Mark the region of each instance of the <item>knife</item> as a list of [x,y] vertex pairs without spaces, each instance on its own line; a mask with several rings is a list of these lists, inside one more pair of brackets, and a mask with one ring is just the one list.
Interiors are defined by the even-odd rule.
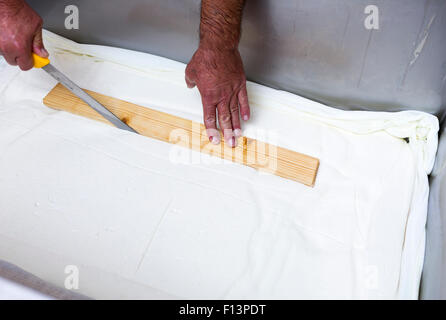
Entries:
[[59,82],[74,94],[86,103],[92,108],[100,114],[106,119],[118,128],[132,132],[137,133],[136,131],[121,120],[109,110],[104,106],[97,101],[73,82],[51,64],[49,59],[43,58],[33,53],[34,68],[44,69],[47,73]]

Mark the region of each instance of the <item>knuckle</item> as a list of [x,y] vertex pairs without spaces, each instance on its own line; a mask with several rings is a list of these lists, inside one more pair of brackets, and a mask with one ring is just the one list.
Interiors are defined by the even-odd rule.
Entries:
[[20,64],[19,66],[22,71],[27,71],[31,69],[33,67],[28,64]]
[[216,123],[216,122],[215,118],[205,118],[204,121],[206,127],[214,127]]
[[248,102],[248,100],[246,95],[242,90],[239,95],[239,100],[240,104],[247,104]]
[[210,123],[215,123],[216,120],[215,113],[208,109],[209,110],[205,110],[204,115],[204,121]]
[[220,114],[219,118],[220,122],[221,123],[225,124],[230,122],[231,118],[229,114],[225,113],[221,114]]
[[241,108],[245,108],[249,107],[248,101],[245,99],[243,98],[239,100],[240,102],[240,106]]
[[231,104],[230,108],[230,112],[233,113],[239,112],[238,111],[239,109],[237,104]]

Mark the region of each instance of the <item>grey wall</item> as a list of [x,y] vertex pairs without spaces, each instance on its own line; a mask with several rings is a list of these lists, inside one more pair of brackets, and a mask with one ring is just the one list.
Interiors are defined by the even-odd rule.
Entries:
[[426,252],[421,289],[421,296],[425,299],[446,299],[446,132],[444,129],[441,137],[435,166],[430,178],[430,193],[427,226]]
[[[253,81],[300,94],[333,106],[385,110],[418,109],[440,115],[446,106],[446,1],[442,0],[247,0],[241,46],[248,78]],[[45,27],[79,42],[112,45],[152,53],[185,62],[189,60],[197,46],[200,4],[198,0],[31,0],[29,1],[45,19]],[[65,30],[64,25],[64,6],[73,3],[80,8],[80,30]],[[367,30],[364,26],[364,8],[369,4],[376,4],[380,11],[380,30]]]

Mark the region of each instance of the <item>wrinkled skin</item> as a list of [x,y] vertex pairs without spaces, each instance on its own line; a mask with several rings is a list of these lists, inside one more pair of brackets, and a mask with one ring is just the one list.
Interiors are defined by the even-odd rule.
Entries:
[[11,65],[17,65],[24,71],[31,69],[33,66],[32,52],[42,57],[47,58],[48,54],[44,47],[42,39],[42,26],[43,22],[40,16],[30,7],[23,1],[0,1],[0,52],[4,57],[7,62]]
[[236,140],[235,138],[242,135],[240,118],[246,121],[250,118],[250,112],[246,87],[246,79],[241,58],[238,49],[224,49],[208,48],[200,46],[189,63],[186,69],[186,82],[189,88],[197,86],[200,92],[202,99],[204,118],[204,122],[210,141],[215,144],[220,143],[220,136],[217,126],[217,116],[220,129],[223,131],[225,140],[229,146],[236,147]]

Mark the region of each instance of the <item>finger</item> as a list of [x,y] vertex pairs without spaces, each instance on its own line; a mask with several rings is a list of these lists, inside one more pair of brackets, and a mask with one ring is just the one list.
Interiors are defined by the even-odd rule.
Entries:
[[196,84],[194,81],[187,77],[187,74],[185,78],[188,89],[189,88],[193,88],[197,85]]
[[16,59],[17,64],[20,68],[21,70],[25,71],[29,70],[33,68],[34,64],[32,57],[32,39],[30,38],[25,44],[24,48],[22,48],[18,51]]
[[49,54],[45,48],[43,42],[42,31],[41,27],[38,32],[36,34],[33,39],[33,45],[32,43],[33,52],[40,56],[44,58],[48,58]]
[[17,65],[19,66],[22,71],[27,71],[33,68],[34,65],[32,57],[30,52],[26,53],[24,52],[22,53],[21,53],[19,57],[16,58]]
[[231,147],[235,147],[236,145],[236,139],[235,139],[232,126],[229,102],[225,101],[220,103],[219,103],[217,107],[218,111],[218,118],[220,127],[223,132],[226,143]]
[[21,70],[26,71],[32,69],[34,65],[32,55],[33,37],[28,37],[26,41],[20,45],[16,52],[17,57],[16,58],[17,65],[19,66]]
[[245,121],[249,120],[250,116],[250,109],[248,100],[248,96],[246,86],[246,84],[244,84],[238,94],[238,99],[240,107],[240,113],[243,120]]
[[204,123],[206,128],[206,132],[209,138],[209,141],[214,144],[219,144],[220,142],[220,134],[217,128],[216,111],[216,105],[211,104],[205,105],[207,104],[203,104]]
[[9,65],[16,66],[17,64],[16,60],[17,56],[14,54],[6,51],[2,53],[2,54],[4,58]]
[[240,137],[242,134],[240,122],[239,107],[239,105],[237,95],[233,95],[230,102],[230,110],[231,116],[232,128],[234,129],[234,133],[235,137]]

